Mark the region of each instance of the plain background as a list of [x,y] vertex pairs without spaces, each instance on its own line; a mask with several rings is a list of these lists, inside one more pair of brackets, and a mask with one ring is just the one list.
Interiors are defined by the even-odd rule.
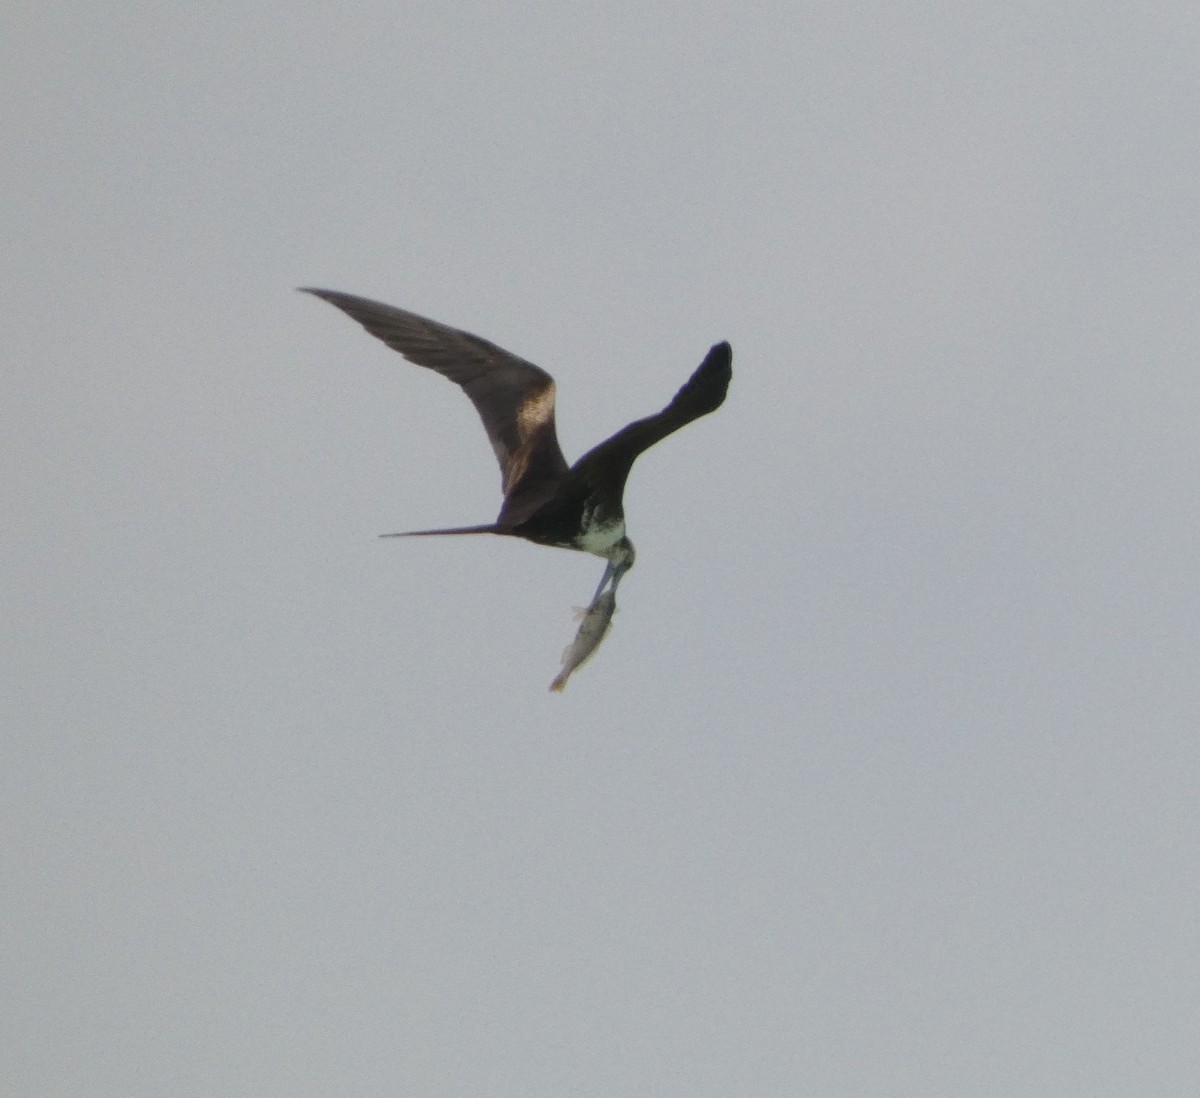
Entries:
[[[1200,509],[1197,504],[1200,11],[1193,2],[641,3],[89,3],[11,3],[0,20],[3,331],[3,590],[0,1090],[15,1096],[605,1095],[1188,1096],[1200,1093]],[[716,339],[733,342],[736,372],[727,405],[642,458],[625,500],[638,555],[608,641],[559,698],[545,691],[603,565],[594,558],[495,539],[377,541],[378,532],[491,520],[500,479],[473,409],[452,384],[407,364],[324,303],[292,292],[305,283],[374,296],[478,333],[556,373],[561,440],[569,458],[667,400]]]

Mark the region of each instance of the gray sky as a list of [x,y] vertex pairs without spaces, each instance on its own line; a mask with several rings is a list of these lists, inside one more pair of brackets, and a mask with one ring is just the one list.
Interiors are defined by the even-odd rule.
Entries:
[[[2,17],[4,591],[10,626],[3,693],[0,1091],[13,1096],[606,1095],[1193,1096],[1200,1090],[1200,610],[1197,8],[1193,3],[542,4],[106,4],[18,4]],[[379,532],[491,520],[499,506],[498,474],[474,411],[452,384],[408,365],[327,305],[292,292],[305,283],[366,294],[472,330],[555,372],[568,457],[663,404],[718,338],[733,342],[735,377],[727,405],[643,457],[625,499],[638,556],[607,643],[559,697],[545,690],[603,566],[596,559],[499,539],[377,541]]]

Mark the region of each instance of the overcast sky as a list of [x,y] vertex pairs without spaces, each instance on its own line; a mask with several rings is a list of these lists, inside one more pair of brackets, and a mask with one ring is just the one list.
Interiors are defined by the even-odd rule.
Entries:
[[[8,624],[0,706],[0,1092],[40,1098],[407,1096],[1193,1096],[1200,1092],[1200,279],[1200,11],[1193,2],[541,3],[128,3],[49,0],[0,15],[3,587]],[[554,372],[568,458],[665,403],[717,339],[734,345],[728,403],[641,458],[625,498],[637,556],[606,644],[559,697],[546,692],[603,562],[504,538],[378,541],[378,532],[491,521],[500,503],[497,468],[471,405],[452,384],[406,363],[298,284],[370,295],[482,335]]]

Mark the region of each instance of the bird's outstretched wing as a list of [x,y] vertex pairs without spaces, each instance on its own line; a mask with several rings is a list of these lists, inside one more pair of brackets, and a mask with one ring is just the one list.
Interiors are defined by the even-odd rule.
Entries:
[[724,401],[732,375],[732,353],[729,343],[721,342],[712,347],[704,360],[665,408],[656,414],[633,422],[582,456],[569,471],[569,479],[599,486],[602,482],[612,489],[619,491],[637,457],[648,448],[682,427],[720,407]]
[[555,424],[555,385],[551,376],[542,369],[481,338],[394,307],[354,295],[322,289],[301,288],[341,309],[369,332],[410,361],[433,370],[459,385],[474,404],[499,462],[507,507],[518,499],[548,496],[569,470],[557,440]]

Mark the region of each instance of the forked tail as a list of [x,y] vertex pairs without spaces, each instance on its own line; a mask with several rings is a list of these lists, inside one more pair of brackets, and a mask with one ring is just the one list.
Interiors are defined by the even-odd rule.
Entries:
[[483,525],[464,527],[381,534],[380,537],[434,536],[447,535],[478,534],[488,533],[503,534],[509,532],[506,528],[494,523]]

